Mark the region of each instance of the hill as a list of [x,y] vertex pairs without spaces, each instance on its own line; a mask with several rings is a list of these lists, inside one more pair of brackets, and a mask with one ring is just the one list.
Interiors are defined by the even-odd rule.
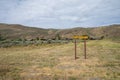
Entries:
[[50,30],[52,29],[47,29],[37,28],[29,27],[21,25],[15,24],[11,25],[7,24],[0,24],[0,34],[5,37],[9,39],[20,39],[18,38],[25,39],[33,39],[37,37],[42,38],[47,38],[51,35],[52,36],[56,30],[57,29],[54,29]]
[[114,39],[118,38],[119,40],[120,36],[120,25],[116,25],[104,26],[92,28],[82,28],[80,27],[68,29],[49,29],[37,28],[25,26],[16,24],[2,24],[4,23],[0,24],[0,35],[5,38],[10,39],[26,39],[28,40],[37,38],[44,39],[42,38],[46,39],[50,39],[53,38],[51,39],[55,38],[56,35],[59,34],[61,38],[72,38],[73,35],[88,35],[94,37],[99,37],[104,36],[104,38]]

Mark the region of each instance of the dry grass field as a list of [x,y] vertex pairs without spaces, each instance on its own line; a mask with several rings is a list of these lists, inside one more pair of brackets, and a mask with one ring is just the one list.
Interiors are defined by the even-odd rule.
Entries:
[[76,60],[74,60],[74,43],[60,44],[49,44],[34,46],[35,45],[25,46],[19,46],[7,48],[0,48],[0,80],[120,80],[120,43],[107,40],[96,40],[92,41],[87,41],[87,57],[86,61],[84,58],[83,47],[83,42],[79,42],[78,45],[77,54],[79,58]]

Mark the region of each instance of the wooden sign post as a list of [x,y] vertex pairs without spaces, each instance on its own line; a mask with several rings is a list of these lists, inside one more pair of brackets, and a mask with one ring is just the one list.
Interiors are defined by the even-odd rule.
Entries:
[[77,58],[77,50],[76,39],[75,40],[75,61]]
[[84,57],[86,60],[86,40],[84,40]]
[[78,37],[77,35],[73,37],[75,40],[75,61],[77,58],[77,42],[76,42],[78,38],[79,40],[79,35]]
[[84,35],[80,36],[76,35],[73,37],[75,40],[75,61],[77,58],[77,48],[76,39],[80,39],[84,40],[84,57],[86,60],[86,41],[89,37],[86,35]]

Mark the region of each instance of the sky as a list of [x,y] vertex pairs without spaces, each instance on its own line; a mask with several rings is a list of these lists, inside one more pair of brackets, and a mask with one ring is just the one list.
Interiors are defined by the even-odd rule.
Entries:
[[116,24],[120,24],[120,0],[0,0],[0,23],[17,24],[19,24],[27,26],[45,28],[55,28],[60,29],[78,27],[94,27],[106,25]]

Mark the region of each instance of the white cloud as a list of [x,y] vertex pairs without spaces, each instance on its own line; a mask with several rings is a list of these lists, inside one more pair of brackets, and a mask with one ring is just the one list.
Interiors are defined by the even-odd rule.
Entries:
[[21,2],[21,5],[17,5],[19,6],[10,11],[10,13],[13,13],[11,14],[10,14],[10,18],[16,21],[26,21],[27,20],[36,18],[40,16],[47,16],[51,14],[49,13],[53,10],[49,7],[51,6],[50,4],[48,8],[48,6],[44,4],[40,4],[40,1],[38,0],[32,1],[34,0],[29,0]]
[[[120,8],[119,4],[120,0],[0,0],[0,15],[1,13],[0,20],[1,22],[14,23],[16,24],[17,23],[25,25],[34,26],[41,26],[46,28],[51,26],[51,27],[55,28],[56,27],[63,26],[63,28],[65,28],[71,26],[87,26],[93,26],[98,25],[96,24],[103,25],[104,24],[103,20],[108,20],[108,22],[109,24],[114,22],[117,20],[118,23],[120,20],[120,19],[116,18],[119,16],[120,12]],[[115,20],[110,21],[109,19],[112,17]]]
[[60,16],[60,19],[63,20],[76,21],[79,19],[77,16]]

